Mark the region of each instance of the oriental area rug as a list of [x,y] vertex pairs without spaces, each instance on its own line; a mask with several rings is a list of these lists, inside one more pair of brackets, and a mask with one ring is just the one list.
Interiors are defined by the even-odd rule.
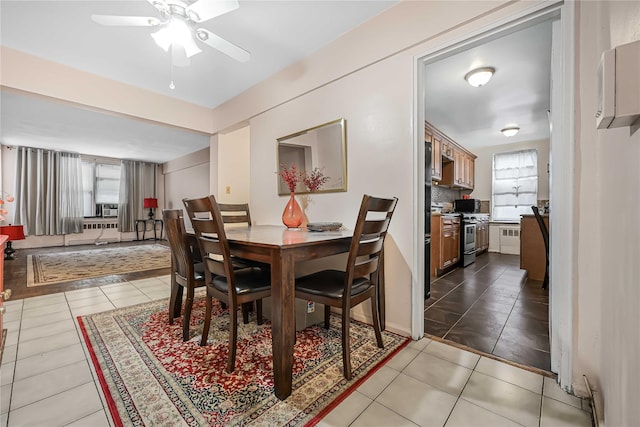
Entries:
[[27,287],[39,286],[110,275],[166,268],[171,266],[171,253],[168,247],[161,245],[140,245],[138,246],[104,248],[88,250],[31,255],[27,255]]
[[252,313],[249,324],[239,323],[236,365],[233,373],[227,373],[225,369],[228,352],[229,313],[215,300],[207,346],[199,346],[204,316],[204,297],[194,302],[190,330],[192,339],[183,343],[181,319],[177,318],[172,326],[168,324],[167,301],[158,301],[77,318],[115,426],[185,425],[192,426],[281,426],[314,425],[384,363],[411,340],[388,332],[383,332],[385,349],[377,348],[372,327],[352,320],[350,329],[353,378],[349,382],[343,377],[342,368],[340,318],[333,316],[329,331],[320,326],[312,326],[297,332],[294,354],[292,395],[282,402],[274,394],[270,322],[258,326]]

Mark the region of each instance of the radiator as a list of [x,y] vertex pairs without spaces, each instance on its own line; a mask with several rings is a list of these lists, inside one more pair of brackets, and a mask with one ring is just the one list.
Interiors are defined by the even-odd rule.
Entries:
[[117,219],[108,219],[104,219],[84,221],[83,229],[83,233],[79,234],[70,234],[65,236],[65,245],[68,246],[72,245],[97,244],[111,242],[119,242],[121,239],[121,234],[118,229]]
[[519,255],[520,251],[520,231],[519,226],[500,226],[499,229],[499,241],[500,253],[508,254],[512,254]]

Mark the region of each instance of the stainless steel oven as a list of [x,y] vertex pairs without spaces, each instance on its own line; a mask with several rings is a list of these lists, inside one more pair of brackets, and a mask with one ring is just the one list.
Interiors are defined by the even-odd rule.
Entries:
[[461,245],[462,259],[462,264],[464,268],[475,261],[476,247],[476,223],[475,219],[463,216],[462,221]]

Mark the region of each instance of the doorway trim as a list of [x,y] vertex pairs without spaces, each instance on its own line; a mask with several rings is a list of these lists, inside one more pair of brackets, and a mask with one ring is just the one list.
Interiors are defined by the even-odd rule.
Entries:
[[[417,230],[414,240],[414,247],[412,291],[412,339],[420,339],[424,334],[424,285],[425,275],[424,262],[425,252],[423,239],[425,228],[424,222],[426,206],[423,187],[425,176],[424,124],[425,120],[424,101],[425,64],[455,51],[495,38],[532,22],[556,19],[560,20],[562,59],[560,78],[561,94],[559,120],[554,129],[556,136],[550,139],[550,152],[554,153],[555,163],[550,161],[550,199],[552,203],[550,222],[558,225],[553,228],[556,238],[552,240],[550,262],[550,335],[552,370],[558,373],[558,381],[563,389],[570,391],[572,387],[573,293],[575,273],[574,261],[574,242],[575,232],[571,224],[574,213],[574,180],[573,165],[575,117],[573,111],[574,100],[575,50],[575,6],[570,2],[555,1],[538,3],[506,18],[498,19],[488,27],[468,33],[430,50],[414,56],[413,72],[414,120],[414,230]],[[557,185],[551,185],[552,176],[557,181]],[[563,285],[553,287],[554,282]]]

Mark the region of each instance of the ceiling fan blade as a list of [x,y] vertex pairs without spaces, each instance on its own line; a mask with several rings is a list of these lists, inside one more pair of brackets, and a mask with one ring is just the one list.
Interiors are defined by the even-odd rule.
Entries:
[[124,16],[102,15],[97,15],[93,14],[95,15],[91,15],[91,19],[95,22],[102,25],[113,26],[158,26],[161,22],[159,19],[152,17]]
[[249,52],[237,46],[215,34],[203,28],[196,29],[196,35],[200,41],[218,50],[236,60],[240,62],[245,62],[249,61],[251,56]]
[[238,0],[199,0],[186,8],[189,18],[198,23],[206,21],[239,8]]

